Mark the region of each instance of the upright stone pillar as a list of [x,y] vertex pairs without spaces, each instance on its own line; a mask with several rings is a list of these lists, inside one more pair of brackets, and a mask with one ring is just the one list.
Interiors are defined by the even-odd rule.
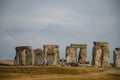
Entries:
[[54,47],[54,55],[55,53],[54,59],[55,59],[53,63],[53,65],[59,65],[59,50],[57,46],[55,49]]
[[106,67],[110,66],[110,58],[108,44],[110,43],[106,42],[94,42],[94,45],[92,53],[92,58],[93,56],[92,61],[92,65],[96,66],[97,67]]
[[[81,63],[85,63],[87,58],[87,44],[71,44],[71,46],[77,48],[75,49],[79,48],[80,49],[78,57],[78,62]],[[77,53],[77,52],[76,51],[76,53]]]
[[50,66],[54,65],[58,65],[59,63],[59,46],[57,45],[44,45],[44,54],[45,56],[44,61],[45,61],[44,65],[52,65]]
[[110,56],[108,47],[102,47],[102,67],[106,67],[110,66]]
[[77,48],[71,46],[67,46],[66,51],[66,62],[69,63],[77,63]]
[[115,48],[115,51],[113,51],[113,55],[114,65],[116,67],[120,67],[120,48]]
[[35,59],[34,64],[37,65],[43,65],[44,61],[44,54],[42,49],[36,49],[34,50],[35,54]]
[[20,47],[16,47],[16,52],[15,61],[15,65],[34,65],[34,51],[33,51],[31,46],[18,46]]
[[80,48],[79,55],[78,62],[85,62],[87,57],[87,49],[85,48]]
[[92,65],[97,66],[101,66],[101,62],[102,54],[102,50],[100,46],[95,46],[93,47],[92,56],[93,56],[92,61]]

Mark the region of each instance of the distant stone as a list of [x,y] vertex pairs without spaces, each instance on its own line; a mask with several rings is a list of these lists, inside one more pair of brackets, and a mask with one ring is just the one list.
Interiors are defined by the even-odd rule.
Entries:
[[55,66],[59,64],[59,46],[57,45],[46,45],[42,46],[44,47],[44,65],[52,65],[50,66],[54,65]]
[[31,46],[20,46],[15,48],[16,50],[15,63],[15,65],[34,65],[34,51],[33,51]]
[[34,61],[35,65],[43,65],[44,63],[44,54],[42,49],[39,48],[34,50],[35,54],[35,63]]
[[77,49],[76,48],[71,46],[67,46],[66,51],[66,62],[69,63],[77,63]]
[[109,67],[110,65],[110,58],[108,44],[110,43],[106,42],[102,42],[96,41],[98,42],[94,42],[93,41],[94,45],[92,52],[92,58],[93,56],[92,61],[92,65],[98,67]]
[[116,67],[120,67],[120,48],[115,48],[115,51],[113,51],[113,55],[114,65]]

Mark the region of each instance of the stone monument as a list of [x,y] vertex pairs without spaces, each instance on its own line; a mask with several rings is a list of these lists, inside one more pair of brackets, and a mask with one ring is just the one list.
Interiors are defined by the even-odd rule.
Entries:
[[113,51],[113,57],[114,63],[114,67],[120,67],[120,48],[115,48],[115,51]]
[[16,50],[15,63],[15,65],[34,65],[34,53],[35,55],[34,51],[33,51],[31,46],[20,46],[15,48]]
[[110,66],[110,57],[108,45],[110,43],[106,42],[94,42],[94,46],[92,52],[92,58],[93,56],[92,61],[92,65],[98,67],[106,67]]
[[35,63],[34,61],[35,65],[43,65],[44,63],[44,54],[42,49],[39,48],[34,50],[35,54]]
[[59,46],[57,45],[46,45],[42,46],[44,47],[44,65],[50,65],[50,66],[54,65],[58,65],[59,63]]
[[66,51],[66,63],[68,64],[73,63],[77,63],[77,49],[76,48],[71,46],[67,46]]

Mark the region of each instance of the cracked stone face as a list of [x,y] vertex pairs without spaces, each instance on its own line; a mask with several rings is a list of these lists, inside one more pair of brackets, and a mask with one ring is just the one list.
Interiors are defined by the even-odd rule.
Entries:
[[34,58],[32,57],[33,55],[34,54],[31,46],[19,46],[21,47],[16,47],[16,52],[15,61],[15,65],[30,65],[35,64],[33,62]]
[[66,50],[66,57],[67,63],[77,63],[77,49],[73,47],[67,47]]
[[44,61],[44,55],[42,49],[36,49],[35,51],[34,49],[35,55],[35,65],[43,65]]
[[106,42],[94,42],[94,45],[92,53],[92,58],[93,56],[92,61],[92,65],[99,67],[106,67],[110,66],[110,58],[108,44],[110,43]]
[[59,46],[57,45],[44,45],[45,59],[45,65],[58,65],[59,63],[59,48],[58,50]]
[[120,48],[116,48],[114,52],[113,50],[113,53],[114,57],[113,55],[114,62],[114,66],[116,67],[120,67]]
[[87,57],[87,52],[86,48],[81,48],[79,52],[79,60],[77,61],[81,62],[85,62]]

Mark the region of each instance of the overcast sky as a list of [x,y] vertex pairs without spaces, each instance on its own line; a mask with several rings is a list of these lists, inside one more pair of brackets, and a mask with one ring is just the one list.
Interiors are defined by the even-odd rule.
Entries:
[[109,47],[111,59],[112,62],[113,56],[113,51],[116,47],[120,47],[120,0],[0,0],[0,59],[14,59],[15,53],[15,47],[18,46],[24,46],[29,45],[33,47],[33,49],[39,48],[43,48],[44,43],[45,44],[56,44],[60,46],[60,58],[65,58],[65,52],[66,46],[70,45],[71,43],[86,44],[88,45],[88,56],[87,60],[91,61],[92,57],[92,52],[93,42],[96,41],[105,41],[109,42]]

